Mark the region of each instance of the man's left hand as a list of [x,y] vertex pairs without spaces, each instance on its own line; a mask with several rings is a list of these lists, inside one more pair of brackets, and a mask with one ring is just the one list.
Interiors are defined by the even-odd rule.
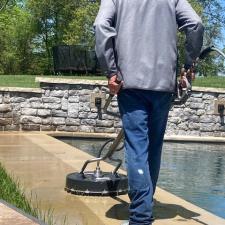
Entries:
[[108,81],[108,85],[110,92],[110,94],[117,95],[115,94],[119,94],[118,93],[121,88],[123,83],[122,81],[118,81],[117,79],[117,75],[115,73],[115,75],[111,77]]

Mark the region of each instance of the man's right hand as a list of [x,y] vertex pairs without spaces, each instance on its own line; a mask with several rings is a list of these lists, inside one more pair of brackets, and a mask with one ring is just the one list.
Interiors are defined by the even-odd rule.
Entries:
[[122,81],[118,81],[117,79],[117,75],[115,73],[115,75],[111,77],[108,81],[108,85],[110,92],[110,94],[117,95],[115,94],[119,94],[118,93],[121,88],[123,84],[123,83]]

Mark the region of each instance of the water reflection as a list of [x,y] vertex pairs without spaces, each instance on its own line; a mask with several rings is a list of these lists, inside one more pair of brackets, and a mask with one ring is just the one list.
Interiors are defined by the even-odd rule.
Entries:
[[[164,143],[160,176],[158,185],[163,188],[209,211],[221,217],[225,218],[225,145],[213,144],[179,143],[168,143]],[[59,140],[61,140],[67,143],[85,151],[96,157],[101,146],[106,140],[87,139],[65,138],[64,137]],[[123,151],[121,152],[116,152],[114,156],[119,158],[123,158]]]

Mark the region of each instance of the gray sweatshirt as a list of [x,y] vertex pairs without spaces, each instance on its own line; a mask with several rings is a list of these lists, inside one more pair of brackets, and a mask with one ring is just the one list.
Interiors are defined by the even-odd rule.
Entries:
[[100,8],[94,23],[96,43],[95,48],[96,54],[100,64],[105,73],[108,78],[115,74],[122,77],[124,83],[123,88],[132,88],[149,90],[173,92],[175,88],[175,81],[177,61],[177,28],[181,31],[185,31],[186,37],[186,44],[185,48],[186,52],[185,64],[187,68],[191,66],[193,62],[199,55],[202,46],[204,29],[201,20],[189,3],[185,0],[101,0]]

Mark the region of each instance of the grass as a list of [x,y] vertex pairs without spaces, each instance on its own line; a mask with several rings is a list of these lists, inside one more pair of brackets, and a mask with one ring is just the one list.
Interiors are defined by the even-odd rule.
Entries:
[[193,83],[193,86],[206,87],[221,88],[225,88],[225,77],[222,77],[212,76],[210,77],[197,77]]
[[44,212],[38,208],[38,206],[34,207],[32,206],[31,201],[26,198],[23,190],[20,185],[18,181],[14,181],[12,177],[8,175],[4,167],[3,167],[0,162],[0,198],[14,206],[20,209],[26,213],[43,221],[47,224],[50,225],[54,225],[55,223],[53,219],[53,211],[54,210],[50,209],[46,212]]
[[[40,84],[35,82],[35,75],[0,75],[0,86],[3,87],[23,87],[38,88]],[[195,81],[193,83],[194,86],[206,87],[225,88],[225,77],[218,77],[214,76],[216,77],[197,77]],[[78,79],[97,80],[105,80],[107,79],[103,76],[94,76],[88,75],[90,76],[84,75],[76,75],[72,76],[42,76],[45,77],[55,78],[74,79]]]
[[[38,82],[37,84],[35,81],[35,77],[37,77],[37,75],[0,75],[0,87],[22,87],[37,88],[40,86]],[[42,76],[45,77],[55,78],[74,79],[80,79],[97,80],[105,80],[107,79],[103,76],[94,76],[80,75],[77,75],[73,76]]]

